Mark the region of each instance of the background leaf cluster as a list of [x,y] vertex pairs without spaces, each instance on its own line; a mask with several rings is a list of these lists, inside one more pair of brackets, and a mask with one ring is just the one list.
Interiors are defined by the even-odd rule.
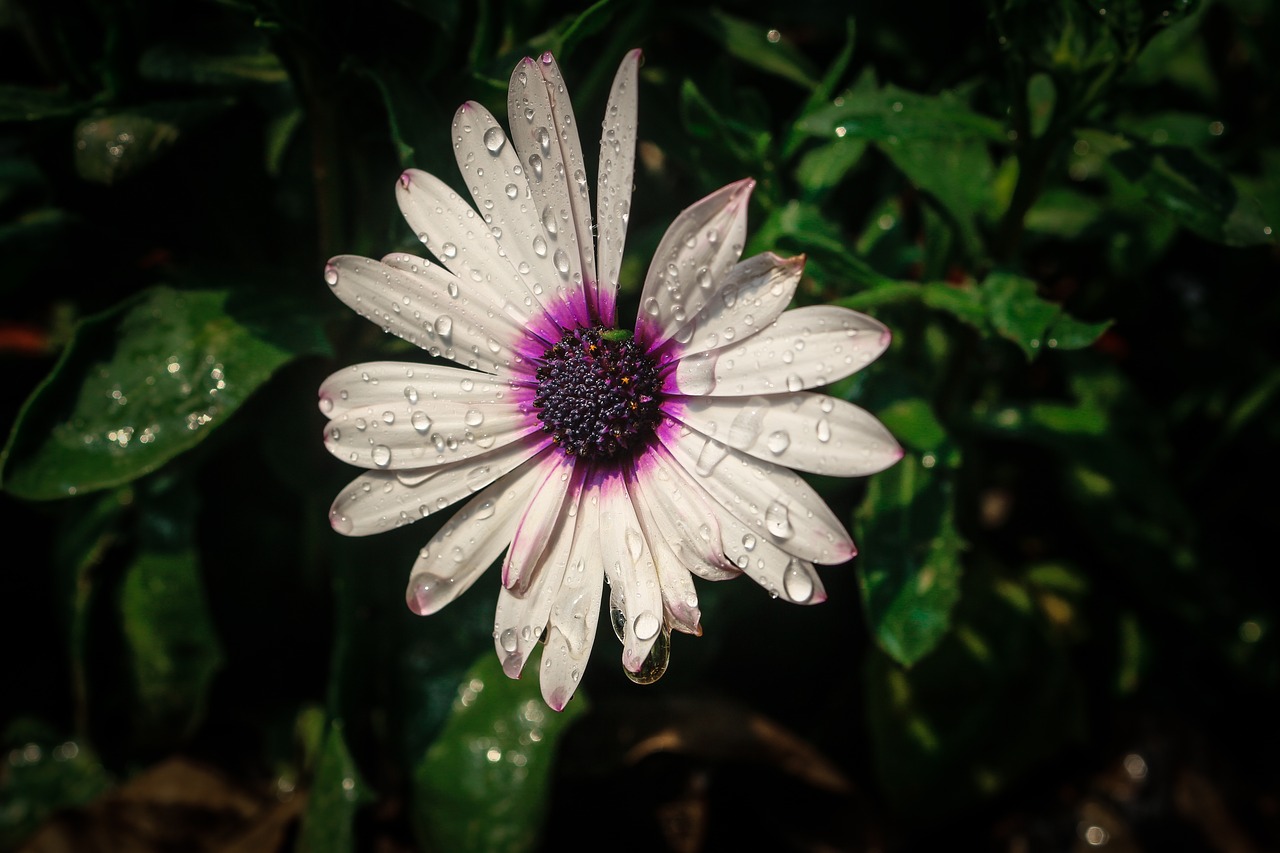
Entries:
[[[1280,12],[1263,0],[989,0],[984,4],[561,3],[548,0],[384,0],[358,5],[259,0],[190,3],[0,2],[0,334],[3,515],[6,685],[0,696],[0,848],[255,850],[469,850],[600,849],[922,849],[963,836],[984,849],[1057,850],[1112,841],[1138,849],[1248,849],[1280,843],[1275,776],[1280,610],[1270,583],[1280,396],[1280,261],[1272,228],[1280,226]],[[407,566],[440,519],[372,539],[343,541],[325,523],[329,501],[354,473],[323,452],[313,390],[338,365],[412,353],[332,300],[318,275],[326,256],[414,249],[391,195],[398,171],[412,165],[457,183],[447,129],[456,105],[471,98],[504,115],[506,82],[517,59],[551,49],[566,71],[587,149],[619,58],[642,47],[640,147],[622,300],[633,309],[649,253],[677,211],[726,182],[755,176],[748,250],[807,255],[799,303],[833,302],[876,314],[896,333],[889,353],[833,390],[880,415],[908,451],[901,464],[864,482],[815,482],[860,543],[856,562],[824,571],[828,603],[792,609],[743,584],[701,585],[706,637],[677,640],[669,675],[643,691],[622,677],[605,630],[579,696],[561,716],[546,711],[532,682],[504,679],[490,650],[495,581],[424,621],[402,606]]]

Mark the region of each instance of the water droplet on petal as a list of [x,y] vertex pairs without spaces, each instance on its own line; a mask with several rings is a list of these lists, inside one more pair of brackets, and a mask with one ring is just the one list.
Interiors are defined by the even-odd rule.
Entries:
[[562,249],[557,249],[554,254],[554,263],[558,271],[563,275],[568,273],[569,269],[569,262],[567,253]]
[[467,411],[464,417],[464,420],[467,425],[473,427],[478,426],[483,422],[484,418],[483,414],[475,408]]
[[432,422],[428,415],[424,412],[420,410],[415,410],[410,417],[412,427],[419,433],[425,435],[430,429]]
[[519,191],[517,186],[513,183],[507,185],[505,189],[505,193],[508,198],[512,200],[517,198]]
[[441,252],[443,259],[447,260],[455,258],[457,255],[457,249],[456,245],[450,242],[446,242],[441,245]]
[[544,156],[549,155],[550,151],[550,145],[551,137],[547,127],[538,127],[534,134],[535,139],[541,149]]
[[776,538],[784,541],[791,538],[794,534],[794,529],[790,522],[787,507],[779,501],[774,501],[767,509],[765,513],[765,522],[767,530]]
[[624,672],[629,679],[635,683],[643,685],[654,683],[664,675],[668,667],[670,655],[670,633],[664,629],[657,636],[649,653],[638,672],[632,672],[624,667]]
[[784,574],[783,581],[783,588],[788,598],[794,602],[804,604],[812,598],[814,591],[814,583],[804,566],[797,560],[793,558],[790,562]]
[[390,448],[384,445],[375,445],[372,449],[372,459],[375,465],[384,468],[388,466],[391,460],[391,452]]
[[484,147],[492,154],[497,155],[505,145],[506,140],[504,134],[497,126],[488,128],[483,136]]
[[534,237],[532,244],[535,254],[539,257],[546,257],[547,253],[547,245],[545,239],[539,235]]
[[830,441],[831,437],[831,431],[830,424],[827,418],[820,418],[816,425],[816,434],[819,441],[825,443]]
[[769,451],[775,455],[781,455],[789,447],[790,441],[790,435],[785,431],[780,430],[771,433],[766,441],[766,445]]
[[804,386],[804,381],[798,374],[789,374],[786,379],[786,386],[788,391],[793,392],[802,390]]
[[633,623],[634,635],[637,640],[644,642],[654,637],[658,632],[661,626],[661,622],[655,614],[646,610],[636,617]]
[[504,651],[511,653],[516,651],[518,644],[517,631],[513,628],[507,628],[501,634],[499,641]]

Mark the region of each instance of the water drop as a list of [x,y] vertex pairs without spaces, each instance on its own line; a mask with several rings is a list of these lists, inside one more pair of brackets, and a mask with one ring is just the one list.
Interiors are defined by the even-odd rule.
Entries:
[[777,539],[785,541],[794,535],[794,529],[790,522],[787,508],[781,501],[774,501],[767,509],[765,513],[765,524],[769,533]]
[[530,168],[536,180],[541,181],[543,173],[543,165],[541,157],[536,154],[531,154],[528,159]]
[[747,533],[742,538],[742,546],[748,551],[752,551],[756,547],[757,541],[756,537],[752,533]]
[[447,342],[452,333],[452,319],[446,315],[441,315],[435,322],[434,327],[436,332],[441,338]]
[[337,286],[339,279],[337,268],[331,265],[327,265],[324,274],[324,278],[327,284],[332,287]]
[[508,198],[512,200],[516,199],[519,191],[517,186],[513,183],[507,185],[505,189],[505,193]]
[[818,420],[816,426],[816,434],[819,441],[825,443],[830,441],[831,437],[831,428],[828,419],[824,417]]
[[446,242],[441,245],[441,254],[445,260],[456,258],[458,252],[456,245],[450,242]]
[[552,208],[549,205],[544,208],[541,219],[544,227],[549,235],[554,236],[558,233],[558,225]]
[[517,634],[514,628],[507,628],[501,634],[500,639],[500,643],[504,651],[511,653],[516,651],[518,644],[518,639]]
[[769,451],[775,455],[780,455],[786,451],[790,443],[790,435],[785,431],[780,430],[771,433],[766,441],[766,445]]
[[538,127],[535,132],[535,139],[541,149],[544,156],[549,155],[551,138],[549,131],[546,127]]
[[465,413],[464,420],[467,425],[473,427],[478,426],[483,422],[484,418],[483,414],[479,411],[475,409],[470,409]]
[[425,435],[430,429],[432,422],[428,415],[424,412],[420,410],[415,410],[412,414],[410,419],[412,427],[419,433]]
[[410,386],[406,386],[404,390],[404,395],[411,405],[415,405],[419,400],[418,393],[414,387]]
[[814,584],[812,579],[801,563],[793,558],[790,562],[784,574],[783,581],[783,589],[790,600],[801,604],[806,603],[812,598],[814,591]]
[[804,387],[803,379],[797,374],[789,374],[786,379],[786,386],[788,391],[795,392],[802,390]]
[[558,271],[563,275],[567,274],[569,270],[569,261],[567,253],[562,249],[557,249],[554,254],[554,263]]
[[646,610],[636,617],[633,623],[634,635],[636,639],[642,642],[648,641],[656,635],[661,627],[661,622],[655,614]]
[[536,255],[541,258],[545,258],[547,254],[547,245],[545,239],[539,235],[533,238],[532,245]]
[[695,469],[700,476],[710,476],[716,467],[725,457],[728,451],[723,445],[713,439],[707,438],[696,460]]
[[384,445],[375,445],[372,449],[372,459],[375,465],[384,468],[388,466],[391,460],[391,452],[390,448]]
[[664,629],[657,636],[649,653],[638,672],[632,672],[624,667],[624,672],[629,679],[635,683],[643,685],[653,683],[660,679],[666,671],[669,663],[670,653],[670,633]]

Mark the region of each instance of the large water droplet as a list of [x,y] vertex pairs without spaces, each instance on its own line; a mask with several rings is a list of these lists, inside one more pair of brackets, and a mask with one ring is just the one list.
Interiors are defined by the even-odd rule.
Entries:
[[509,627],[502,632],[499,639],[500,644],[505,652],[511,653],[516,651],[518,644],[518,639],[516,630]]
[[391,449],[385,445],[375,445],[372,449],[371,453],[374,464],[384,468],[388,466],[391,460]]
[[569,261],[567,253],[562,249],[556,249],[553,260],[557,270],[563,275],[568,273],[569,269]]
[[790,435],[785,431],[779,430],[771,433],[766,441],[766,445],[769,451],[775,455],[780,455],[786,451],[790,443]]
[[486,149],[492,154],[497,155],[505,145],[506,140],[504,134],[497,126],[488,128],[483,136],[483,141]]
[[432,422],[428,415],[423,410],[415,410],[410,417],[412,427],[419,433],[425,435],[430,429]]
[[740,449],[744,449],[753,445],[761,432],[763,418],[767,410],[768,404],[763,397],[753,397],[746,402],[737,413],[730,425],[726,440],[730,446]]
[[783,589],[789,599],[797,603],[806,603],[812,598],[814,591],[814,584],[812,579],[801,563],[793,558],[790,562],[784,574],[783,581]]
[[642,642],[648,641],[656,635],[661,627],[661,622],[655,614],[647,610],[637,616],[633,623],[634,635],[636,639]]
[[447,343],[450,338],[452,330],[452,319],[447,315],[442,315],[436,319],[434,325],[435,331],[439,337]]
[[514,183],[506,185],[505,189],[505,193],[508,198],[512,200],[517,198],[519,191],[517,186]]
[[535,130],[534,136],[536,141],[541,149],[544,156],[549,155],[550,149],[551,135],[546,127],[540,127]]
[[544,208],[541,218],[542,223],[548,234],[555,236],[558,232],[558,224],[554,212],[549,205]]
[[473,427],[478,426],[483,423],[484,417],[483,413],[475,409],[469,409],[464,416],[464,420],[467,425]]
[[450,242],[446,242],[441,245],[441,252],[443,259],[447,260],[455,258],[458,254],[456,245]]
[[536,255],[541,258],[547,257],[547,245],[545,239],[539,235],[533,238],[532,245]]
[[757,544],[757,539],[752,533],[746,533],[742,538],[742,547],[748,551],[753,551]]
[[802,390],[804,386],[803,378],[796,374],[789,374],[786,379],[786,386],[788,391],[795,392]]
[[418,393],[414,387],[410,386],[406,386],[404,390],[404,395],[411,405],[416,405],[419,398]]
[[441,601],[442,596],[447,595],[447,591],[453,584],[453,579],[440,577],[430,573],[424,573],[413,576],[410,581],[407,592],[407,603],[411,611],[418,615],[427,615],[444,605]]
[[831,428],[828,419],[824,417],[818,420],[816,426],[816,435],[819,441],[825,443],[830,441],[831,437]]
[[670,655],[670,633],[664,629],[657,636],[649,653],[638,672],[632,672],[624,667],[624,672],[629,679],[635,683],[643,685],[654,683],[664,675],[668,667]]
[[794,529],[790,521],[787,507],[781,501],[775,501],[766,509],[765,518],[766,527],[772,536],[780,540],[790,539],[794,534]]
[[529,166],[536,180],[541,181],[543,174],[543,162],[540,156],[536,154],[533,154],[528,157]]

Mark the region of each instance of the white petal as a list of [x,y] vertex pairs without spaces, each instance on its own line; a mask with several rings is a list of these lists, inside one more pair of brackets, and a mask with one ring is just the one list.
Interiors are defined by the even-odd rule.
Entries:
[[565,323],[571,319],[584,324],[590,321],[583,291],[575,284],[571,289],[567,277],[562,277],[555,264],[555,251],[558,223],[552,222],[553,231],[544,226],[541,211],[532,195],[524,166],[496,119],[480,103],[468,102],[456,114],[453,126],[457,162],[486,226],[495,239],[500,250],[516,268],[526,287],[552,315]]
[[608,327],[616,326],[616,300],[632,194],[637,126],[637,76],[642,52],[634,50],[627,54],[616,73],[610,93],[603,124],[597,177],[598,275],[595,291],[596,306],[601,323]]
[[739,262],[726,275],[717,295],[706,303],[701,310],[673,335],[672,340],[677,346],[680,358],[740,341],[773,323],[790,303],[802,274],[805,261],[804,255],[784,259],[772,253],[763,253]]
[[541,221],[545,255],[553,260],[558,282],[572,294],[571,305],[585,304],[584,281],[595,281],[596,276],[591,224],[589,192],[578,132],[567,90],[553,58],[548,53],[536,60],[527,57],[518,64],[511,79],[508,97],[511,137],[529,182],[534,209]]
[[631,672],[639,672],[663,627],[663,608],[657,573],[652,554],[624,482],[620,476],[611,473],[598,486],[602,554],[605,572],[610,580],[611,609],[617,608],[623,615],[623,666]]
[[529,505],[520,522],[503,565],[502,576],[503,585],[519,594],[527,590],[551,541],[558,533],[564,518],[572,515],[576,510],[580,488],[571,490],[574,468],[573,458],[561,455],[556,465],[545,465],[545,476],[534,491]]
[[739,344],[701,353],[679,361],[676,369],[667,375],[664,392],[695,395],[740,396],[798,391],[827,384],[856,372],[875,360],[889,345],[890,333],[884,325],[870,317],[842,307],[817,305],[786,311],[776,321]]
[[868,412],[843,400],[809,392],[743,397],[667,398],[662,407],[667,414],[704,434],[717,437],[727,445],[761,459],[795,469],[832,476],[866,476],[883,470],[902,458],[902,450],[888,430]]
[[720,535],[710,496],[660,447],[648,448],[636,462],[635,473],[628,484],[642,522],[651,541],[661,539],[668,543],[674,555],[687,571],[709,580],[723,580],[738,576],[741,572],[725,560],[720,545]]
[[480,457],[541,429],[541,424],[529,409],[529,391],[511,386],[508,381],[476,372],[433,366],[385,362],[357,365],[331,375],[320,387],[320,408],[331,418],[325,432],[325,447],[338,458],[361,467],[396,471],[433,467]]
[[786,468],[751,457],[687,427],[667,424],[661,427],[663,442],[677,461],[712,498],[761,538],[767,538],[792,555],[821,564],[841,563],[851,558],[856,551],[847,532],[816,492],[798,475]]
[[796,604],[817,604],[826,600],[825,590],[811,562],[797,558],[737,519],[724,507],[717,510],[725,555],[746,574],[772,595]]
[[439,610],[467,589],[483,571],[491,565],[508,545],[541,471],[542,460],[535,458],[484,490],[452,517],[421,551],[412,569],[407,592],[407,600],[411,610],[420,615],[428,615]]
[[690,571],[685,564],[684,556],[687,550],[678,554],[676,549],[682,544],[678,531],[662,526],[639,493],[636,480],[629,479],[628,484],[640,523],[653,554],[664,611],[664,621],[670,627],[695,635],[701,634],[698,600]]
[[450,505],[477,492],[550,445],[550,437],[539,434],[513,442],[478,459],[444,465],[434,468],[397,471],[367,471],[349,484],[335,499],[330,510],[330,522],[334,530],[344,535],[356,537],[379,533],[410,523],[446,508]]
[[666,231],[652,259],[641,296],[641,305],[636,329],[651,349],[670,338],[716,296],[729,270],[739,260],[746,234],[747,203],[755,181],[746,179],[720,189],[683,211]]
[[513,679],[519,676],[530,653],[545,633],[552,607],[560,592],[572,551],[577,517],[566,514],[559,519],[560,525],[547,550],[528,589],[521,594],[504,586],[500,588],[495,618],[494,633],[495,645],[505,673]]
[[562,710],[574,693],[585,670],[595,639],[601,606],[603,577],[603,562],[600,550],[599,509],[584,494],[577,515],[569,564],[549,615],[547,641],[542,654],[540,685],[545,701],[556,710]]
[[325,270],[325,279],[339,298],[360,315],[366,317],[384,329],[438,356],[444,356],[466,366],[494,373],[510,369],[513,361],[513,348],[525,339],[524,329],[516,321],[498,314],[481,287],[454,299],[447,288],[457,282],[451,274],[423,259],[399,254],[387,257],[388,263],[355,256],[341,256],[331,259]]
[[434,175],[412,169],[404,172],[397,183],[396,196],[403,215],[420,240],[456,277],[455,288],[459,293],[482,287],[490,291],[493,304],[520,324],[541,320],[543,309],[518,273],[516,262],[500,255],[489,227],[469,204],[450,187]]

